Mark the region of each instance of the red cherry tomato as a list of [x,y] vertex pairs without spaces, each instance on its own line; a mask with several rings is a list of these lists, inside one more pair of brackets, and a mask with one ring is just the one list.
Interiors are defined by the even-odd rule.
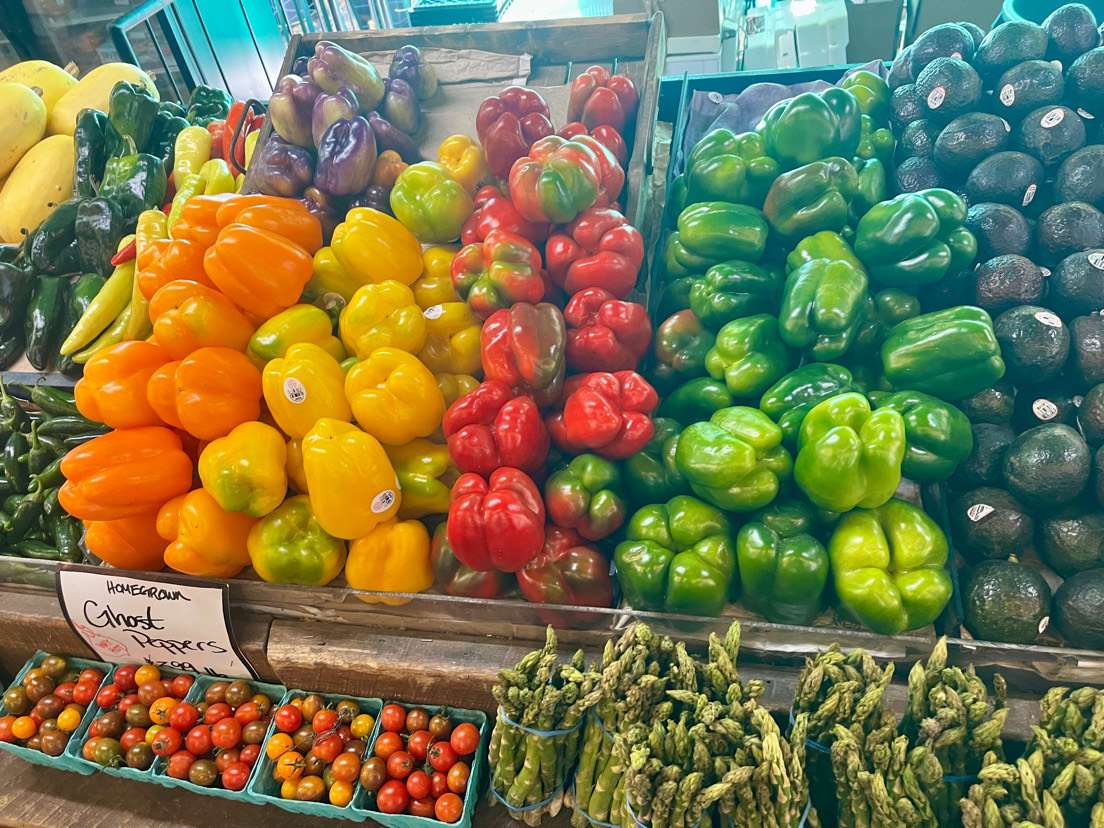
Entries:
[[353,739],[352,729],[347,725],[341,725],[336,729],[336,735],[342,740],[343,746]]
[[298,729],[302,723],[302,714],[300,709],[290,704],[286,704],[277,709],[274,715],[276,727],[281,731],[287,733],[292,733]]
[[209,725],[213,725],[223,719],[233,716],[233,712],[229,705],[224,702],[220,702],[215,704],[210,705],[204,715],[204,722]]
[[409,795],[405,783],[397,780],[392,780],[385,783],[376,794],[376,804],[381,813],[398,814],[405,810],[409,801]]
[[457,759],[456,753],[447,741],[433,743],[428,752],[428,758],[430,763],[435,770],[447,773],[450,768],[456,763]]
[[161,757],[170,757],[179,751],[182,745],[183,738],[180,732],[170,727],[160,729],[154,738],[151,747],[154,754]]
[[331,735],[321,739],[313,745],[312,751],[318,758],[327,764],[331,763],[341,754],[344,745],[336,734]]
[[196,756],[186,750],[179,750],[170,757],[166,771],[167,775],[176,779],[187,779],[191,766],[196,760]]
[[138,685],[135,679],[135,674],[138,667],[131,665],[116,668],[112,681],[115,686],[119,688],[122,692],[127,693],[135,691]]
[[242,732],[242,726],[234,717],[225,717],[214,724],[211,730],[211,741],[215,747],[227,749],[236,747],[240,743]]
[[436,771],[430,776],[431,788],[430,794],[432,798],[436,799],[449,792],[446,773]]
[[416,770],[408,776],[406,781],[407,789],[412,799],[416,800],[428,797],[431,789],[430,777],[423,770]]
[[73,691],[73,702],[86,706],[90,705],[97,695],[98,691],[98,686],[89,682],[78,682]]
[[187,675],[181,675],[172,679],[172,695],[179,700],[185,698],[193,685],[195,680],[194,677]]
[[185,745],[188,751],[198,756],[208,753],[213,747],[211,727],[205,724],[198,724],[189,731],[185,740]]
[[129,694],[121,699],[118,703],[118,712],[123,715],[125,715],[127,711],[131,706],[140,702],[139,696],[136,694]]
[[243,727],[248,724],[254,721],[258,721],[261,717],[259,709],[256,703],[251,701],[240,705],[234,713],[234,717]]
[[90,668],[81,672],[78,683],[87,681],[87,682],[96,684],[97,688],[103,681],[104,677],[104,673],[98,669],[94,668]]
[[96,696],[96,701],[98,706],[106,709],[115,707],[123,697],[122,691],[113,683],[102,688]]
[[399,733],[404,729],[407,716],[405,709],[401,705],[395,704],[388,704],[382,710],[380,716],[381,725],[386,731]]
[[63,700],[67,704],[73,702],[73,692],[76,685],[72,682],[67,682],[59,685],[54,689],[54,694]]
[[378,736],[374,746],[374,754],[382,759],[386,760],[394,753],[402,749],[402,739],[400,735],[389,731],[386,731]]
[[475,752],[479,745],[480,738],[478,728],[474,725],[470,723],[461,723],[454,729],[450,738],[450,744],[458,756],[466,756]]
[[251,744],[241,747],[239,760],[251,768],[255,765],[260,753],[261,747],[259,744]]
[[470,767],[462,761],[457,761],[449,770],[447,774],[447,779],[449,790],[454,793],[463,795],[466,792],[470,776]]
[[414,761],[411,755],[405,751],[396,751],[387,759],[387,770],[392,779],[398,779],[403,780],[410,776],[414,769]]
[[419,799],[411,799],[408,806],[407,811],[410,815],[414,816],[431,818],[435,818],[435,800],[429,796]]
[[232,748],[219,751],[215,760],[216,768],[220,773],[232,764],[236,762],[240,761],[240,751],[236,748]]
[[240,791],[244,789],[248,781],[250,773],[250,767],[244,763],[239,761],[232,764],[223,771],[221,777],[223,786],[228,790],[233,791]]
[[146,732],[145,728],[137,727],[131,727],[123,733],[119,740],[121,748],[125,751],[135,744],[144,741]]
[[160,680],[163,689],[163,693],[161,697],[175,697],[173,686],[174,679],[166,677]]
[[427,730],[419,730],[411,735],[407,744],[407,750],[414,758],[420,762],[424,762],[426,760],[429,748],[434,741],[432,736]]
[[169,725],[182,733],[186,732],[196,725],[199,720],[199,712],[197,708],[190,703],[182,702],[173,707],[169,713]]
[[447,823],[454,823],[459,821],[463,814],[463,801],[457,794],[449,792],[445,794],[436,801],[435,808],[435,814],[438,820]]
[[313,731],[317,734],[323,734],[332,731],[336,728],[338,720],[338,713],[334,710],[324,709],[317,712],[312,719],[311,724]]

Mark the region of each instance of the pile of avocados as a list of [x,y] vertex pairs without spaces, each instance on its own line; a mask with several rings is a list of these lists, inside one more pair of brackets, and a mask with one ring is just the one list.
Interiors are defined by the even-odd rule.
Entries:
[[[971,303],[991,313],[1007,371],[999,384],[959,403],[973,425],[974,448],[952,479],[950,519],[954,545],[968,564],[962,573],[964,624],[976,638],[1030,644],[1052,623],[1070,646],[1104,650],[1104,315],[1104,44],[1094,14],[1084,5],[1070,4],[1057,9],[1041,26],[1025,21],[1004,22],[986,34],[972,24],[946,24],[929,29],[897,57],[890,72],[893,127],[898,136],[895,183],[901,193],[942,186],[961,194],[970,207],[966,224],[978,240],[977,267],[945,284],[936,300],[947,307]],[[1020,557],[1045,563],[1050,579]]]

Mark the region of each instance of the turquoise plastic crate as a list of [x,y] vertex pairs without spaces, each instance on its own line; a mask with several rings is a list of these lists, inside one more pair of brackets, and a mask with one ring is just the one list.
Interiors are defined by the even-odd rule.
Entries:
[[[357,799],[365,793],[358,783],[352,802],[347,806],[341,807],[321,802],[304,802],[283,799],[279,795],[280,784],[273,778],[274,761],[262,750],[261,757],[254,769],[246,789],[252,801],[272,804],[292,813],[363,822],[371,814],[356,807]],[[370,748],[379,729],[379,715],[384,703],[378,698],[363,698],[348,694],[318,693],[330,706],[344,699],[351,699],[358,702],[362,713],[368,713],[376,719],[376,725],[367,742]],[[280,704],[286,704],[296,697],[304,697],[313,693],[300,690],[288,690]],[[273,721],[266,735],[266,742],[276,730]]]
[[[90,763],[73,761],[70,752],[74,745],[82,741],[78,736],[86,730],[93,717],[92,712],[95,707],[94,701],[87,709],[79,726],[70,736],[65,752],[57,757],[51,757],[38,751],[11,743],[0,742],[0,748],[35,764],[73,771],[85,775],[90,775],[96,767]],[[70,667],[81,671],[93,668],[101,670],[105,677],[102,686],[113,669],[111,665],[98,661],[65,656]],[[39,666],[49,653],[39,650],[24,666],[15,678],[12,687],[20,684],[28,671]],[[0,698],[0,716],[8,715]]]
[[[166,774],[168,759],[157,757],[150,771],[152,781],[165,787],[178,787],[198,793],[237,801],[259,803],[248,795],[249,785],[239,791],[230,791],[222,787],[220,780],[216,780],[215,785],[208,787],[198,786],[187,780],[176,779]],[[185,701],[196,705],[202,701],[207,689],[216,682],[233,680],[225,677],[199,675]],[[272,702],[274,711],[286,693],[286,688],[281,685],[267,683],[254,680],[247,680],[254,690],[254,694],[262,693],[268,696]],[[251,770],[250,781],[255,777],[261,764],[259,759]],[[267,730],[266,735],[260,746],[261,752],[260,756],[264,757],[264,746],[268,736]]]
[[[468,789],[465,794],[463,816],[453,825],[470,828],[474,812],[486,771],[489,731],[488,720],[485,712],[448,707],[447,711],[454,724],[466,722],[473,724],[479,729],[480,743],[472,760]],[[406,814],[382,814],[375,807],[375,795],[369,793],[363,788],[359,788],[353,799],[352,806],[357,811],[389,828],[429,828],[443,824],[435,818],[413,816]],[[398,703],[408,710],[417,707],[423,708],[432,716],[445,709],[439,706]],[[369,747],[370,752],[382,729],[378,720]]]

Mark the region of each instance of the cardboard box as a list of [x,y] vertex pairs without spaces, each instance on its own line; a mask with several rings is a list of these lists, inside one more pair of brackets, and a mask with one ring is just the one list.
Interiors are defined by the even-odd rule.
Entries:
[[613,13],[617,15],[643,12],[650,16],[657,11],[663,12],[669,40],[690,37],[696,38],[706,36],[716,37],[719,46],[721,19],[721,7],[720,0],[613,0]]

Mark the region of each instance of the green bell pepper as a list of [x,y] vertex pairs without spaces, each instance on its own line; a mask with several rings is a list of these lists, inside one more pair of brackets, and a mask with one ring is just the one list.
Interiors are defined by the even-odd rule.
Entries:
[[687,178],[686,174],[682,173],[673,178],[670,187],[666,193],[665,213],[667,222],[673,225],[677,223],[677,218],[689,204]]
[[806,350],[807,354],[816,361],[835,361],[847,352],[863,321],[867,298],[867,278],[865,273],[847,262],[816,259],[807,263],[790,273],[786,280],[779,316],[781,338],[790,347]]
[[919,300],[914,296],[897,288],[887,288],[871,296],[867,300],[862,323],[846,356],[848,363],[855,365],[867,365],[878,356],[879,351],[893,326],[900,322],[914,317],[920,314],[921,307]]
[[150,136],[145,148],[145,152],[161,158],[167,170],[173,169],[175,158],[175,147],[176,139],[180,132],[190,125],[186,118],[176,113],[173,108],[179,109],[179,105],[169,102],[161,104],[158,112],[154,119]]
[[940,614],[952,595],[952,582],[945,569],[948,553],[946,537],[935,522],[918,507],[898,499],[892,499],[879,508],[857,510],[841,518],[829,542],[829,552],[836,593],[843,609],[874,631],[887,636],[931,624]]
[[115,256],[120,241],[130,228],[123,219],[122,211],[118,204],[107,198],[98,197],[85,199],[78,207],[74,227],[80,255],[81,271],[85,273],[95,273],[106,276],[112,273],[111,259]]
[[1003,376],[1005,368],[990,317],[984,310],[971,306],[961,306],[913,317],[894,326],[880,350],[885,377],[894,389],[922,391],[940,398],[963,399],[988,388]]
[[626,517],[627,505],[620,493],[621,483],[621,471],[615,463],[592,454],[583,454],[573,458],[567,467],[551,474],[544,487],[545,501],[549,520],[556,525],[576,530],[582,537],[592,541],[601,540],[620,528]]
[[797,458],[794,464],[794,479],[815,507],[836,512],[846,512],[856,507],[873,508],[881,505],[891,498],[901,481],[901,468],[906,446],[904,419],[898,411],[888,407],[873,413],[867,398],[860,393],[846,393],[822,401],[810,410],[802,423]]
[[969,456],[973,446],[973,436],[970,421],[959,409],[945,401],[917,391],[873,392],[869,395],[875,410],[890,408],[899,412],[904,419],[906,446],[902,469],[902,475],[918,482],[936,482],[948,479],[962,461]]
[[734,401],[724,382],[719,382],[709,377],[700,377],[688,381],[679,386],[664,399],[657,411],[659,416],[673,419],[682,426],[697,422],[707,421],[715,412],[732,405]]
[[664,246],[663,257],[663,265],[664,281],[671,282],[703,272],[705,268],[699,270],[691,269],[690,264],[700,261],[699,257],[692,257],[681,243],[680,234],[676,231],[668,236]]
[[75,164],[74,169],[74,194],[79,197],[94,197],[99,189],[107,159],[108,136],[115,131],[106,114],[95,109],[87,108],[78,113],[74,133]]
[[809,625],[823,610],[823,597],[830,569],[828,552],[817,539],[806,533],[783,534],[760,522],[750,522],[742,528],[737,538],[737,553],[743,600],[751,608],[773,623]]
[[863,391],[848,369],[840,365],[821,363],[811,363],[798,368],[783,377],[764,393],[758,407],[782,428],[784,444],[791,448],[796,448],[802,423],[807,413],[821,401],[840,394]]
[[686,172],[674,180],[672,192],[677,204],[682,198],[682,207],[704,201],[727,201],[761,207],[771,185],[780,172],[778,161],[767,155],[764,141],[761,135],[752,132],[736,135],[730,130],[722,128],[712,131],[703,137],[691,152],[686,163]]
[[892,131],[885,127],[878,127],[873,119],[869,116],[863,115],[861,120],[862,124],[861,136],[855,159],[862,160],[878,160],[884,165],[890,164],[893,159],[896,143]]
[[786,272],[788,273],[815,259],[843,260],[849,263],[857,269],[865,271],[865,267],[854,254],[850,246],[839,233],[831,231],[822,231],[805,238],[796,244],[787,257],[786,264]]
[[673,452],[675,445],[673,438],[679,434],[682,426],[671,418],[657,417],[653,419],[654,435],[641,451],[622,461],[622,474],[626,492],[632,505],[637,508],[648,504],[663,503],[678,495],[690,495],[689,485],[674,466],[673,458],[669,464],[665,459],[665,449],[669,446]]
[[670,394],[681,382],[707,375],[705,360],[715,341],[715,332],[706,329],[693,311],[688,309],[679,311],[669,316],[656,330],[653,346],[653,361],[647,377],[660,395]]
[[937,282],[948,274],[962,270],[971,264],[977,251],[976,239],[962,224],[968,213],[963,199],[946,189],[930,189],[914,193],[906,193],[871,207],[856,226],[855,253],[865,265],[872,280],[887,287],[912,287]]
[[408,167],[401,172],[390,194],[390,205],[396,217],[425,244],[445,244],[456,240],[473,209],[472,197],[445,166],[434,162],[421,162]]
[[767,154],[779,161],[783,169],[788,170],[826,158],[837,156],[849,159],[854,156],[861,136],[861,110],[855,95],[840,87],[833,87],[818,93],[803,93],[774,105],[766,114],[755,130],[764,136]]
[[229,114],[234,98],[224,90],[201,85],[196,87],[191,94],[185,116],[190,124],[205,127],[213,121],[225,120]]
[[150,154],[134,152],[134,142],[127,136],[123,138],[127,154],[109,160],[106,165],[100,196],[118,203],[122,211],[124,220],[132,225],[143,211],[159,206],[164,202],[167,189],[167,178],[163,160]]
[[855,196],[850,203],[849,216],[849,221],[853,224],[860,220],[870,209],[887,198],[887,191],[886,170],[882,161],[876,157],[870,159],[857,161],[854,165],[857,175],[857,187]]
[[[690,205],[678,217],[679,244],[691,255],[710,264],[735,259],[740,259],[752,262],[758,261],[765,251],[769,228],[762,212],[757,208],[746,205],[712,201]],[[685,266],[690,267],[689,263],[680,259]]]
[[660,296],[655,318],[667,318],[680,311],[691,309],[689,297],[693,285],[698,279],[694,276],[676,278],[665,286]]
[[780,428],[758,409],[741,406],[735,406],[718,411],[706,422],[691,424],[678,436],[674,451],[674,463],[699,497],[725,510],[743,512],[752,511],[770,503],[778,493],[780,481],[791,476],[793,465],[789,452],[781,445],[782,433]]
[[781,339],[777,318],[768,314],[760,314],[728,322],[718,333],[714,347],[710,349],[705,358],[705,367],[714,379],[723,380],[732,396],[741,399],[754,397],[758,399],[762,393],[794,367],[794,354]]
[[850,204],[858,191],[859,181],[857,173],[849,160],[841,157],[829,157],[805,165],[779,175],[772,185],[764,203],[763,212],[773,229],[785,239],[797,240],[824,230],[840,231],[847,225]]
[[819,532],[821,524],[814,510],[806,501],[794,497],[785,499],[777,499],[769,505],[751,514],[749,522],[757,522],[765,525],[770,529],[784,538],[799,534],[815,535]]
[[330,582],[342,571],[346,558],[345,542],[326,533],[316,521],[308,495],[298,495],[287,499],[272,512],[260,519],[249,534],[247,546],[253,567],[261,578],[273,583],[321,586]]
[[614,556],[618,577],[626,600],[633,608],[705,616],[718,616],[737,589],[736,554],[731,525],[723,512],[693,497],[677,496],[664,503],[647,505],[632,515],[626,530],[626,540],[616,547]]
[[840,85],[854,95],[863,117],[868,117],[880,127],[889,126],[891,91],[886,81],[876,74],[866,70],[859,70],[847,76]]
[[118,157],[134,152],[127,149],[124,139],[130,136],[137,151],[143,151],[148,143],[160,105],[158,100],[146,87],[120,80],[112,89],[109,99],[108,117],[117,134],[116,139],[108,148],[109,157]]
[[706,327],[717,331],[730,321],[759,313],[776,313],[782,293],[783,283],[782,274],[777,269],[763,267],[743,261],[733,260],[714,265],[691,285],[689,297],[690,307]]

